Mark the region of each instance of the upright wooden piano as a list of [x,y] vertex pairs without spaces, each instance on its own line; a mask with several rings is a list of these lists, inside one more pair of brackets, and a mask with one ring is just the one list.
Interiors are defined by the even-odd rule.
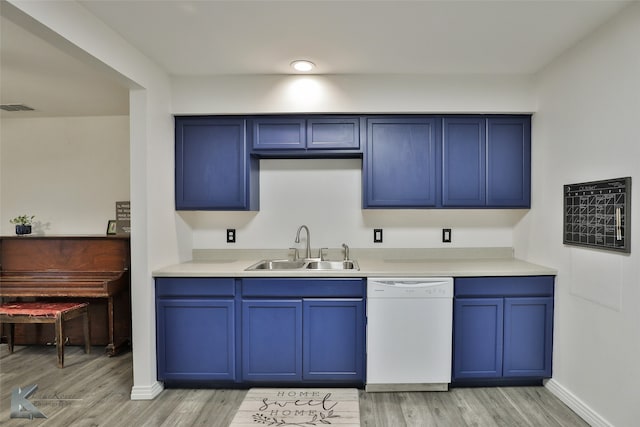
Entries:
[[[108,355],[114,355],[130,346],[131,333],[130,274],[130,242],[128,236],[46,236],[29,235],[25,236],[0,236],[0,299],[4,301],[20,299],[37,300],[84,301],[89,303],[91,324],[91,345],[105,345]],[[31,324],[16,325],[15,344],[41,344],[54,342],[54,333],[52,325]],[[83,342],[81,325],[71,322],[65,332],[70,344],[79,344]]]

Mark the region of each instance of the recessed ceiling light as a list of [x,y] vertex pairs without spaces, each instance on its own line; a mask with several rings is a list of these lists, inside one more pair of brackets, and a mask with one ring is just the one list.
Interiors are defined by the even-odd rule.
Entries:
[[308,72],[315,68],[315,64],[313,62],[306,60],[296,60],[291,63],[291,67],[300,72]]

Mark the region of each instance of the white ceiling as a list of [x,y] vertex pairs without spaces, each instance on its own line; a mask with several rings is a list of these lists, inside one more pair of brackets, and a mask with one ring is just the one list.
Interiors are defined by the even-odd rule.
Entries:
[[0,15],[0,104],[24,104],[36,110],[27,112],[13,112],[1,111],[0,116],[4,118],[14,118],[61,116],[85,116],[124,115],[128,114],[128,89],[106,76],[104,72],[60,50]]
[[[290,74],[289,64],[293,59],[308,58],[317,64],[317,74],[533,74],[621,10],[629,1],[605,0],[485,0],[411,1],[369,0],[345,1],[334,0],[188,1],[108,1],[88,0],[80,3],[172,75],[259,74]],[[97,73],[92,67],[66,55],[3,18],[0,70],[2,103],[23,102],[47,114],[68,115],[73,110],[87,112],[105,109],[105,113],[122,104],[121,94],[127,90]],[[118,95],[111,100],[109,94]]]

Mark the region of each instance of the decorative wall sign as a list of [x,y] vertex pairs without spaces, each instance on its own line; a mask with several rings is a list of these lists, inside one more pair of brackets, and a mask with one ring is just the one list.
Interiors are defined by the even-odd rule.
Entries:
[[130,234],[131,229],[130,224],[130,201],[116,201],[116,212],[117,234]]
[[631,177],[564,185],[564,235],[563,242],[567,244],[630,253],[631,199]]

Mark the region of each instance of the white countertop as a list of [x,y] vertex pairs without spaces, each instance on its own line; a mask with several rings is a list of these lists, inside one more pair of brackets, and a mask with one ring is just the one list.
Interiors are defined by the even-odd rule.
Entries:
[[[352,258],[359,264],[360,270],[319,271],[313,270],[244,271],[248,267],[262,259],[286,259],[286,255],[272,252],[266,254],[255,251],[226,251],[222,250],[212,251],[205,256],[199,256],[193,261],[172,265],[153,271],[153,277],[379,277],[433,277],[515,276],[554,275],[558,272],[551,268],[531,263],[511,257],[512,250],[496,250],[492,248],[487,250],[477,249],[468,250],[460,249],[448,252],[429,250],[409,250],[352,250]],[[329,259],[336,260],[340,259],[336,253],[329,253]],[[405,256],[410,251],[412,257]]]

